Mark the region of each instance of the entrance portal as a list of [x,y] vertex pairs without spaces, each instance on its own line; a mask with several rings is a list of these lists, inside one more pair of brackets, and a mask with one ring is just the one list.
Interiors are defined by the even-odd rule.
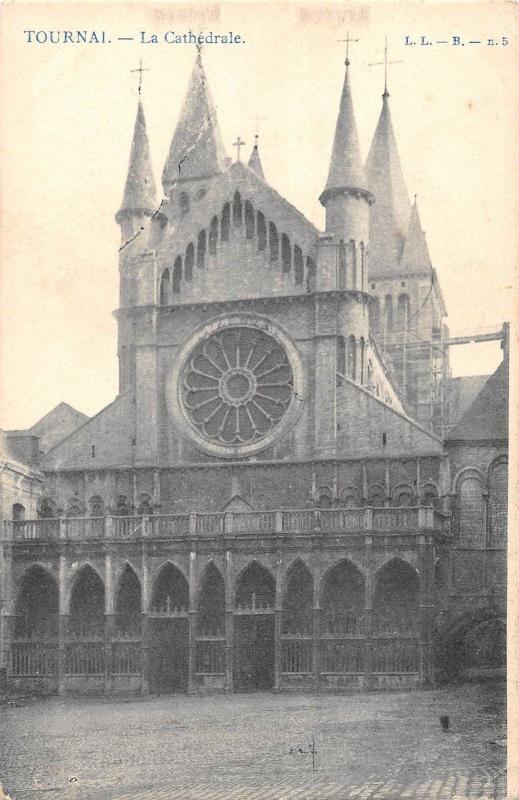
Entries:
[[274,614],[265,614],[237,615],[234,618],[234,670],[233,674],[234,686],[237,691],[247,691],[262,690],[272,688],[274,684]]

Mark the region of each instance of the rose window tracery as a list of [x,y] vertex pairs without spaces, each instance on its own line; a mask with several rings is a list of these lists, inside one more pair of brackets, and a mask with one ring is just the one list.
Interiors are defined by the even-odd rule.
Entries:
[[282,344],[262,329],[237,326],[218,330],[200,341],[187,357],[181,376],[181,391],[184,410],[190,422],[203,437],[221,445],[235,447],[253,443],[268,435],[284,417],[293,398],[294,378],[291,363]]

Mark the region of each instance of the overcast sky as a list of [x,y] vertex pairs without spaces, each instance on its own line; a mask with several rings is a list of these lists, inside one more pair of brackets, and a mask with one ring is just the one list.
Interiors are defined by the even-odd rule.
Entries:
[[[2,328],[1,427],[28,427],[62,399],[91,416],[112,400],[117,392],[116,325],[111,313],[118,302],[118,229],[113,219],[122,197],[136,108],[136,75],[131,73],[142,57],[145,66],[143,98],[155,173],[158,183],[196,52],[192,45],[140,45],[139,32],[231,31],[241,34],[245,44],[205,46],[204,61],[228,155],[238,133],[245,141],[248,158],[258,115],[261,157],[268,181],[322,230],[325,216],[317,199],[325,183],[344,70],[344,45],[336,42],[348,33],[361,41],[351,46],[352,89],[362,150],[366,157],[381,107],[383,68],[368,65],[383,58],[384,33],[388,33],[391,59],[404,62],[390,68],[391,111],[409,195],[417,193],[422,222],[447,305],[451,333],[499,329],[512,311],[517,218],[518,30],[510,4],[305,6],[294,4],[198,6],[193,17],[187,6],[60,4],[2,6],[1,77],[2,121]],[[79,29],[106,30],[112,45],[38,45],[25,43],[23,29]],[[453,375],[490,373],[500,361],[499,343],[451,349]],[[405,35],[437,41],[460,35],[467,45],[404,46]],[[468,44],[468,40],[507,36],[509,47]],[[116,42],[117,36],[135,36],[135,42]]]

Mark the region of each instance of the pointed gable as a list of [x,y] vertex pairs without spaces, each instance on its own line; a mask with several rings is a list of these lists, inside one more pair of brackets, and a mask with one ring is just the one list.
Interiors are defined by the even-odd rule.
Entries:
[[198,53],[193,69],[188,89],[163,171],[162,183],[167,194],[176,182],[212,176],[221,172],[226,168],[227,160],[216,115],[216,109],[212,100],[200,54]]
[[256,141],[253,148],[251,155],[248,162],[248,167],[254,171],[261,179],[265,179],[265,178],[259,153],[257,138],[256,136]]
[[375,197],[375,201],[370,210],[370,275],[392,273],[397,267],[401,258],[410,218],[410,203],[402,171],[389,108],[389,94],[384,92],[382,109],[372,142],[366,165],[366,170],[369,189]]
[[117,216],[129,211],[143,211],[153,213],[156,208],[156,186],[151,163],[150,151],[142,102],[139,100],[135,124],[127,177],[121,207]]
[[506,358],[486,382],[481,390],[458,422],[446,437],[446,441],[501,441],[508,440],[508,400],[509,384],[508,361]]
[[368,185],[362,162],[358,137],[354,114],[349,78],[348,65],[347,67],[340,102],[339,112],[337,120],[326,188],[321,196],[321,202],[325,201],[328,194],[335,191],[353,188],[367,190]]
[[416,197],[412,208],[410,222],[401,262],[401,272],[409,273],[418,272],[428,272],[431,268],[431,262],[425,235],[421,225],[417,204]]

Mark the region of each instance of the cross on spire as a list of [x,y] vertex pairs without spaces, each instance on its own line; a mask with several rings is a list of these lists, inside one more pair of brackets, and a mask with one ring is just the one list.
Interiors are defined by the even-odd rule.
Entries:
[[130,71],[133,73],[138,72],[139,74],[138,94],[141,95],[142,83],[142,76],[144,71],[150,71],[150,68],[143,68],[142,64],[142,60],[140,60],[139,63],[139,68],[133,69]]
[[388,87],[388,66],[391,65],[403,63],[403,60],[395,61],[388,61],[388,46],[387,35],[385,35],[384,60],[383,62],[378,62],[370,63],[369,66],[384,65],[384,98],[389,96],[387,85]]
[[339,42],[344,42],[346,45],[345,64],[347,68],[350,64],[349,57],[349,43],[357,43],[359,40],[359,38],[354,39],[349,37],[349,31],[346,34],[346,39],[336,40]]
[[233,145],[231,146],[236,147],[237,151],[237,160],[240,161],[240,155],[241,147],[246,144],[246,142],[242,140],[240,136],[239,135]]

